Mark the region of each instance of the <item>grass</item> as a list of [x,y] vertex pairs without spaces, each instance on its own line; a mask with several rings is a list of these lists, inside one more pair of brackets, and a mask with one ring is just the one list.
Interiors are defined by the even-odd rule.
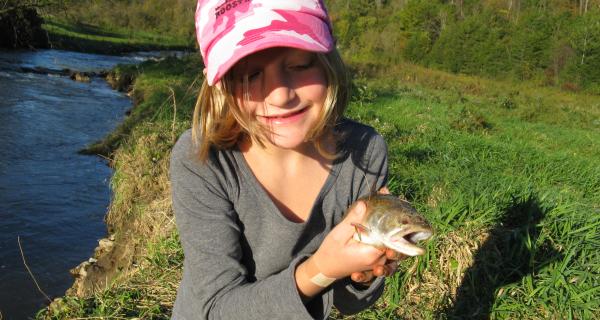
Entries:
[[45,22],[43,27],[47,32],[52,47],[68,50],[89,52],[107,54],[120,54],[125,52],[159,50],[190,50],[195,46],[187,39],[157,34],[144,31],[134,31],[130,29],[122,29],[114,28],[109,30],[101,27],[85,24],[78,24],[68,23],[52,17],[45,17]]
[[[357,315],[345,317],[334,312],[333,319],[592,319],[600,313],[600,167],[600,97],[523,84],[494,81],[434,71],[411,65],[400,65],[387,75],[375,70],[360,72],[355,83],[356,93],[346,115],[375,127],[385,138],[389,146],[390,190],[406,197],[430,220],[436,231],[434,238],[428,242],[426,255],[402,262],[399,273],[388,280],[384,296],[371,308]],[[182,254],[172,220],[167,174],[169,151],[176,137],[189,126],[200,72],[198,57],[193,57],[181,62],[174,60],[147,64],[121,72],[137,74],[133,89],[140,102],[129,117],[128,129],[113,137],[109,155],[115,168],[112,184],[114,195],[107,221],[112,232],[118,235],[132,233],[142,249],[128,276],[117,279],[104,290],[86,298],[66,297],[38,314],[39,319],[89,318],[113,318],[168,319],[181,273]]]
[[[404,270],[415,270],[400,275],[393,282],[395,289],[386,291],[385,303],[398,306],[392,317],[415,319],[440,318],[458,319],[471,318],[560,318],[590,319],[600,311],[597,288],[599,283],[600,214],[600,128],[593,126],[599,110],[597,106],[580,106],[579,113],[558,113],[551,100],[538,98],[549,107],[541,108],[526,102],[530,97],[523,97],[516,108],[504,108],[485,96],[455,98],[452,92],[419,88],[406,88],[397,93],[389,93],[362,107],[352,106],[350,116],[378,127],[389,143],[391,177],[390,190],[408,197],[433,222],[439,234],[431,241],[428,255],[403,265]],[[390,310],[385,308],[372,310],[379,318]]]

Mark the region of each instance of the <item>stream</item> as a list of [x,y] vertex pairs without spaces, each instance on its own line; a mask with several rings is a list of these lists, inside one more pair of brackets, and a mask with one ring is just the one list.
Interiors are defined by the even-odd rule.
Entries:
[[126,56],[109,56],[54,50],[33,51],[0,51],[0,320],[29,319],[49,303],[45,295],[51,299],[63,295],[73,282],[69,270],[90,257],[99,240],[106,236],[107,230],[103,220],[111,199],[110,182],[112,171],[101,157],[79,155],[77,151],[102,138],[117,126],[132,103],[125,94],[112,90],[102,78],[93,76],[89,83],[77,82],[65,76],[24,72],[32,68],[56,70],[66,69],[90,72],[108,70],[120,63],[137,63],[160,54],[134,54]]

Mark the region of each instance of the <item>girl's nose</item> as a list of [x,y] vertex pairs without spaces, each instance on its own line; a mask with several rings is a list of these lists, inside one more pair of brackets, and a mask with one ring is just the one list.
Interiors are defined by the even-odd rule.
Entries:
[[271,106],[282,107],[286,107],[290,105],[290,102],[296,98],[295,92],[291,84],[291,79],[284,72],[280,71],[276,71],[265,74],[265,103]]

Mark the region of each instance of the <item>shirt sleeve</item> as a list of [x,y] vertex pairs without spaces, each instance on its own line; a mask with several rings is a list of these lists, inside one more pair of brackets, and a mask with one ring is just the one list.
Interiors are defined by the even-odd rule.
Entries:
[[[334,286],[334,306],[343,314],[355,314],[371,306],[381,295],[384,289],[385,281],[385,277],[378,277],[368,288],[360,289],[353,285],[351,280],[347,278],[337,282]],[[364,193],[368,193],[372,188],[367,181],[375,181],[375,191],[387,185],[388,173],[387,146],[383,138],[378,134],[374,132],[367,152],[368,156],[367,170],[365,170],[367,178],[363,182],[364,186],[360,186]]]
[[313,319],[314,313],[325,318],[333,303],[333,294],[331,290],[319,296],[323,301],[310,302],[310,306],[317,306],[318,310],[309,311],[303,303],[297,290],[294,274],[296,267],[306,256],[296,257],[287,268],[266,278],[252,282],[248,281],[248,271],[241,262],[243,253],[240,242],[242,230],[232,203],[229,199],[227,182],[221,177],[218,168],[211,167],[211,158],[204,164],[189,158],[191,143],[185,143],[180,140],[174,148],[171,158],[170,174],[173,204],[178,230],[184,253],[183,277],[179,287],[173,312],[172,319]]

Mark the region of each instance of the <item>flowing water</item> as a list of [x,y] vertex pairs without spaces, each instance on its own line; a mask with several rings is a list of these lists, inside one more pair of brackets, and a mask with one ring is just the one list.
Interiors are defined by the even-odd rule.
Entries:
[[[107,235],[103,219],[110,201],[109,181],[112,171],[101,157],[79,155],[77,151],[106,135],[121,121],[127,109],[131,108],[131,101],[123,94],[112,90],[103,79],[95,77],[90,83],[75,82],[66,77],[22,72],[23,68],[68,69],[82,71],[107,70],[119,63],[136,63],[146,57],[133,56],[123,57],[95,55],[53,50],[44,50],[33,52],[0,52],[0,319],[28,319],[49,302],[36,286],[32,274],[42,291],[51,298],[62,296],[74,280],[68,271],[91,256],[98,240]],[[27,270],[23,257],[31,272]]]

